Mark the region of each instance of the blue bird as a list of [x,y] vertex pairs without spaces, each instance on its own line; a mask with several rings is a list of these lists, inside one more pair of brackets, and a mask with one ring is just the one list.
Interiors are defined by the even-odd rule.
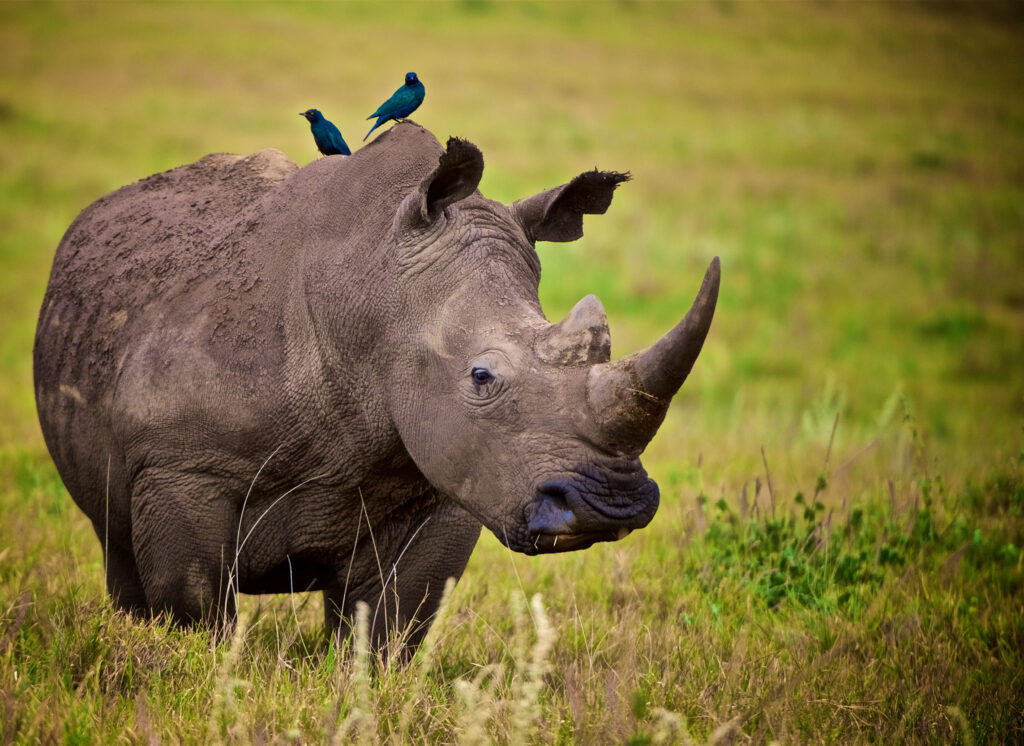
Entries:
[[323,116],[318,109],[309,109],[299,114],[309,121],[316,146],[322,155],[352,155],[350,150],[337,127]]
[[377,121],[364,138],[364,142],[375,129],[390,120],[397,120],[406,118],[420,106],[425,96],[425,87],[419,80],[415,72],[406,73],[404,84],[367,119],[377,117]]

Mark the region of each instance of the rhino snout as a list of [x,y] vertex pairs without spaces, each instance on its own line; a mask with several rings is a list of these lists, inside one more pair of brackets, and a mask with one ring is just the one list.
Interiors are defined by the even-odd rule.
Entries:
[[532,551],[538,553],[560,552],[586,548],[597,542],[621,540],[634,529],[647,525],[657,509],[659,494],[657,485],[641,470],[627,473],[612,472],[610,476],[602,474],[599,478],[582,474],[566,479],[551,479],[537,487],[533,501],[527,506],[526,519]]

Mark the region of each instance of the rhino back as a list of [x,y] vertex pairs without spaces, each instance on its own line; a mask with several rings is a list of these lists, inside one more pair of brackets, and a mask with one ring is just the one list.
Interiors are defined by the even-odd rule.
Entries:
[[[260,218],[259,201],[297,168],[278,151],[265,151],[245,158],[223,154],[210,155],[197,162],[156,175],[116,191],[85,209],[69,228],[57,249],[36,332],[34,366],[37,406],[46,442],[70,491],[79,499],[84,492],[96,491],[96,480],[110,478],[97,472],[119,469],[118,448],[111,435],[110,410],[122,363],[154,332],[174,327],[174,317],[194,316],[203,307],[251,288],[259,259],[244,247],[244,234],[257,228]],[[236,329],[232,347],[247,348]],[[213,285],[215,293],[199,290],[200,285]]]
[[153,325],[185,296],[193,295],[200,303],[207,300],[189,292],[198,284],[211,281],[228,291],[245,285],[253,260],[238,240],[227,240],[240,228],[254,230],[258,219],[257,203],[268,191],[297,168],[278,151],[265,151],[246,158],[222,154],[210,155],[197,162],[144,179],[104,197],[85,209],[68,229],[57,250],[37,329],[35,362],[37,389],[63,385],[69,397],[90,400],[101,396],[110,384],[123,345],[134,336],[128,331],[142,324]]

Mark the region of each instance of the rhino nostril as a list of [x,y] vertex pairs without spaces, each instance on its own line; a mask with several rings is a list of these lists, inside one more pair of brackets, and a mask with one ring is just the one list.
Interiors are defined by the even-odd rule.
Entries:
[[532,512],[529,518],[528,527],[531,532],[538,533],[563,533],[571,531],[575,522],[575,516],[568,502],[569,494],[572,489],[563,484],[555,482],[548,482],[538,487],[535,500],[532,505]]
[[540,485],[537,489],[538,496],[550,498],[556,501],[561,501],[562,504],[567,506],[568,496],[570,489],[567,485],[559,482],[548,482]]

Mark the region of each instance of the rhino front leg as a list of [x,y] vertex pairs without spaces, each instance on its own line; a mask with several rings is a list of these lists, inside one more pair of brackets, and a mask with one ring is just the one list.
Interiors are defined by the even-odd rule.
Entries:
[[[117,607],[123,611],[146,616],[149,609],[145,589],[139,574],[134,555],[131,549],[110,543],[104,550],[105,570],[107,590]],[[97,530],[102,545],[105,539],[104,533]]]
[[427,632],[441,600],[448,577],[460,578],[481,532],[481,524],[454,503],[445,500],[429,517],[410,523],[401,541],[388,548],[387,557],[381,557],[378,566],[371,541],[362,542],[354,563],[365,573],[368,560],[372,565],[373,577],[358,584],[347,583],[347,565],[336,583],[324,591],[326,623],[343,638],[348,635],[354,622],[357,602],[362,601],[369,605],[372,647],[380,651],[397,635],[406,647],[405,654],[411,654]]
[[212,627],[233,623],[236,614],[231,572],[235,546],[234,522],[227,502],[221,499],[224,493],[224,483],[195,475],[150,469],[137,479],[132,492],[132,542],[137,568],[151,613],[168,612],[176,622],[187,625],[200,624]]

